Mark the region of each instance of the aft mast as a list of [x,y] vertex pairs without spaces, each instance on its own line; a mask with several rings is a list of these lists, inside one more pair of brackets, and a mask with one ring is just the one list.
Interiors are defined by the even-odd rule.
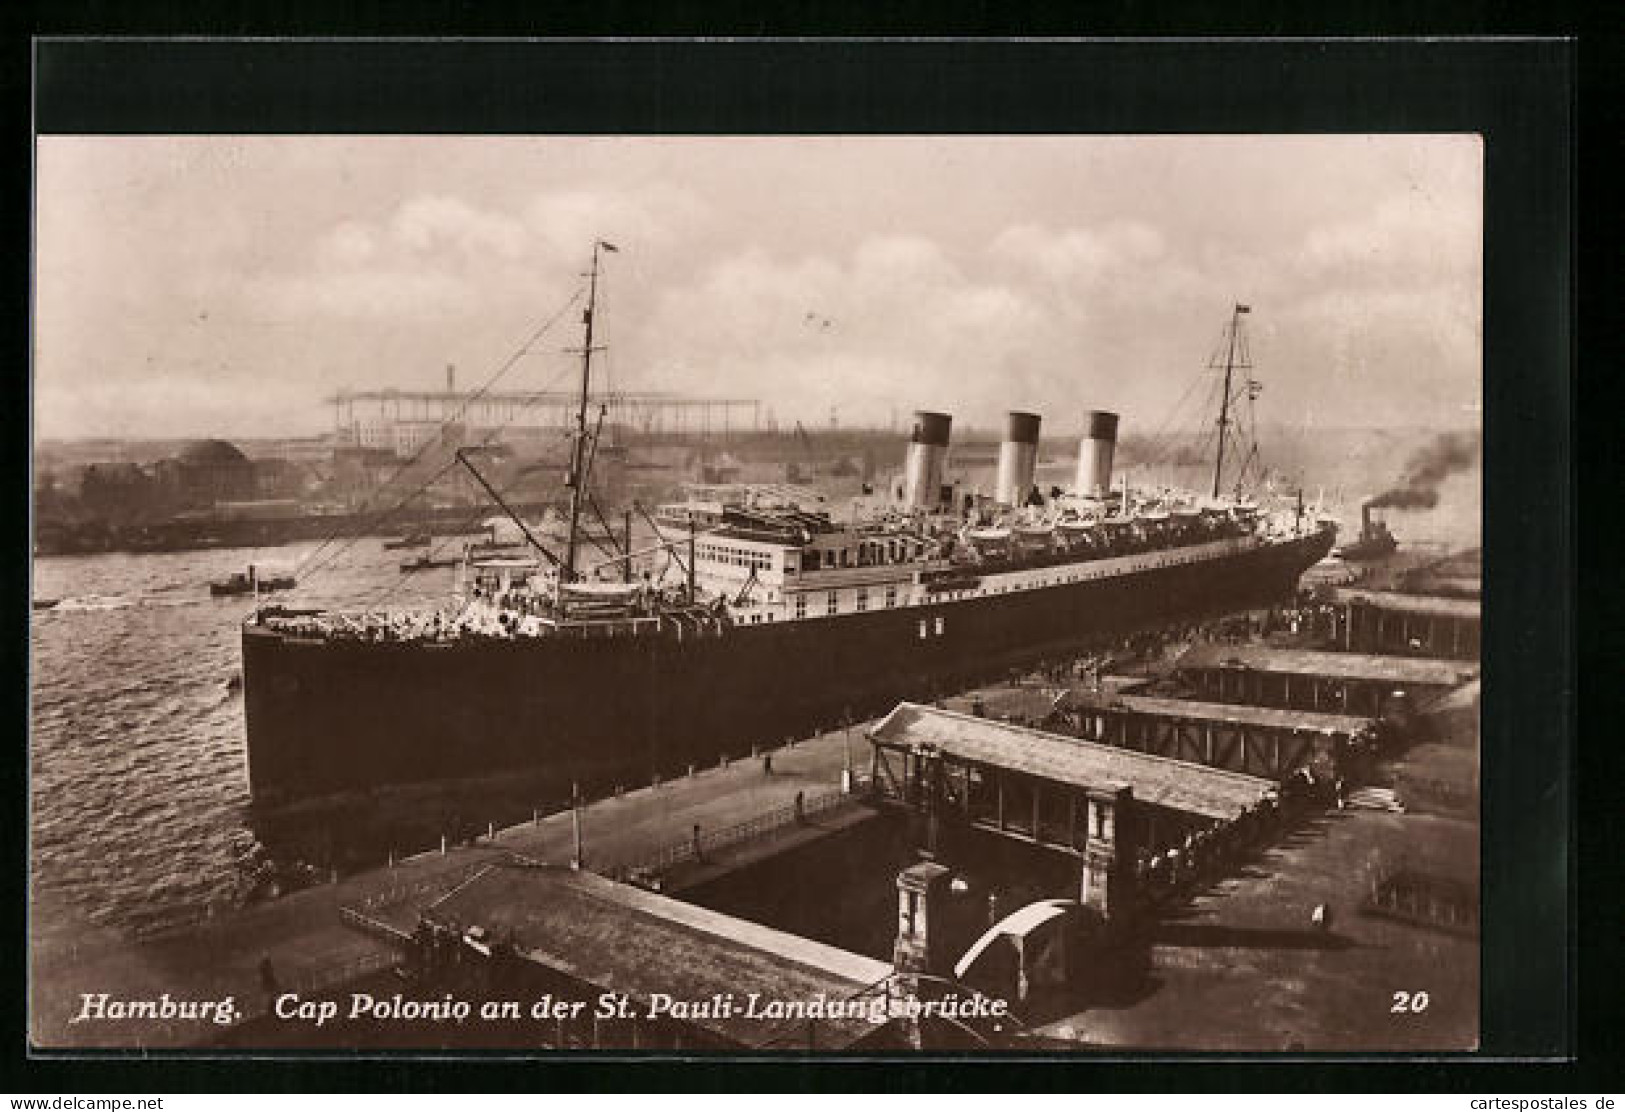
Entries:
[[1225,360],[1220,412],[1217,420],[1218,438],[1212,486],[1212,497],[1218,499],[1221,490],[1222,474],[1228,430],[1231,421],[1229,413],[1232,389],[1233,371],[1239,367],[1251,367],[1244,350],[1241,364],[1236,363],[1239,330],[1242,316],[1251,312],[1248,305],[1236,304],[1227,330],[1228,336],[1227,352]]
[[588,303],[583,312],[584,336],[578,410],[569,471],[565,480],[571,491],[565,561],[559,573],[557,598],[561,606],[565,582],[577,580],[576,559],[579,541],[579,525],[588,479],[586,473],[587,410],[589,398],[592,353],[596,350],[593,345],[594,317],[600,257],[601,251],[618,252],[618,247],[599,239],[594,245],[589,280]]

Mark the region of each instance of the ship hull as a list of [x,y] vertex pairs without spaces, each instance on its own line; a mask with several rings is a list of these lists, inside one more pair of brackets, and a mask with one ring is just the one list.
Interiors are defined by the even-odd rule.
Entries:
[[1023,591],[806,620],[737,626],[721,631],[611,638],[560,637],[389,643],[304,639],[252,624],[243,627],[244,689],[250,787],[257,802],[274,803],[415,782],[483,776],[511,769],[540,774],[559,792],[578,782],[588,792],[647,781],[848,719],[880,714],[901,699],[932,697],[1039,659],[1097,645],[1137,630],[1275,602],[1292,594],[1303,571],[1328,553],[1331,534],[1317,534],[1208,560]]

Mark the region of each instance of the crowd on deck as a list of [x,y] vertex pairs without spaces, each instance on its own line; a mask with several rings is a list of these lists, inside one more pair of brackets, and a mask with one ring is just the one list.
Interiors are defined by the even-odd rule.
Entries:
[[258,623],[283,633],[329,640],[346,640],[362,642],[392,642],[447,641],[466,636],[503,637],[521,635],[524,619],[515,612],[489,608],[470,608],[455,617],[439,611],[397,610],[353,612],[325,612],[318,614],[280,614],[273,610],[261,611],[257,617]]
[[[353,611],[296,612],[270,606],[255,615],[256,623],[286,634],[324,639],[366,642],[445,642],[468,638],[509,639],[542,636],[558,613],[551,598],[529,591],[508,591],[496,596],[476,589],[470,602],[455,613],[437,609],[396,609]],[[692,608],[683,613],[684,599],[681,588],[659,592],[643,587],[630,599],[568,599],[564,616],[568,620],[647,618],[671,609],[675,621],[692,615]]]

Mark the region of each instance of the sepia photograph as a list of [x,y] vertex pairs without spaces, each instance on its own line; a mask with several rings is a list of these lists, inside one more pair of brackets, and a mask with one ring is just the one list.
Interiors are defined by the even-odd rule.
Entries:
[[1461,1053],[1481,1047],[1480,690],[1483,520],[1485,143],[1479,134],[430,135],[44,134],[36,138],[29,659],[28,1037],[36,1050],[936,1053]]

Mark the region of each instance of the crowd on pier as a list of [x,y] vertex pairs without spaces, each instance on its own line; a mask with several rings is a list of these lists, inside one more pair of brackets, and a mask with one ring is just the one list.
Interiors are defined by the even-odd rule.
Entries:
[[1327,780],[1304,767],[1286,779],[1257,804],[1243,809],[1235,819],[1188,832],[1182,841],[1156,852],[1142,848],[1135,864],[1140,890],[1146,899],[1154,903],[1178,896],[1220,876],[1228,875],[1254,851],[1269,844],[1310,810],[1330,806],[1344,807],[1348,785],[1341,777]]

